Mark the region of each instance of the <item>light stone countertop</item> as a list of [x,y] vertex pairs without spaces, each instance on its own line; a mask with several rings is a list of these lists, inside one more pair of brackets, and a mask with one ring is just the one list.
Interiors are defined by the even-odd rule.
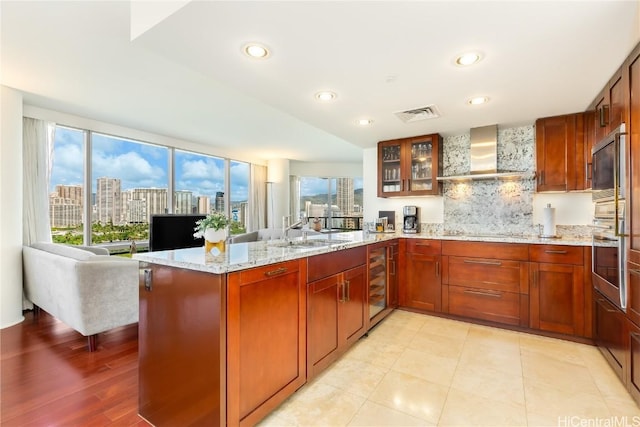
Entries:
[[[341,250],[396,238],[452,240],[465,241],[510,243],[568,245],[575,246],[592,246],[592,238],[540,238],[536,236],[456,235],[419,233],[415,234],[405,234],[399,231],[392,233],[371,233],[364,237],[362,231],[355,232],[333,233],[329,235],[317,235],[309,236],[308,240],[328,240],[333,241],[325,246],[311,247],[282,247],[283,240],[264,241],[230,244],[224,253],[217,255],[206,255],[203,247],[133,254],[133,258],[145,262],[206,272],[220,274],[252,268]],[[615,245],[603,241],[602,246]],[[291,239],[297,242],[301,239]]]

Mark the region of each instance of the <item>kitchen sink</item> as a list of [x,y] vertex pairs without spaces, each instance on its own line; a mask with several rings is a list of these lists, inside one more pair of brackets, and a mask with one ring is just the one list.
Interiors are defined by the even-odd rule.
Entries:
[[349,240],[335,239],[310,239],[306,240],[300,240],[282,241],[275,243],[269,245],[269,246],[283,248],[300,249],[304,249],[322,247],[328,246],[332,244],[342,244],[351,242]]

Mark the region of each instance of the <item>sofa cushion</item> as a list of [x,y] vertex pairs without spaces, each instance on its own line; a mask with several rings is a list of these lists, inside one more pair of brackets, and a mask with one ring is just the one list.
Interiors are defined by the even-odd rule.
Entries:
[[54,243],[44,242],[37,242],[33,244],[30,247],[40,250],[48,252],[54,254],[81,261],[89,259],[96,256],[93,252],[89,251],[79,248],[67,245]]

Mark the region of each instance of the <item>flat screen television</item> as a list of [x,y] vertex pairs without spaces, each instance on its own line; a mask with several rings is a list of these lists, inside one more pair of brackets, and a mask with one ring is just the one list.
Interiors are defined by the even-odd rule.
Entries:
[[158,251],[175,249],[204,246],[204,238],[193,238],[194,230],[196,221],[205,218],[205,214],[157,214],[151,215],[149,233],[149,251]]

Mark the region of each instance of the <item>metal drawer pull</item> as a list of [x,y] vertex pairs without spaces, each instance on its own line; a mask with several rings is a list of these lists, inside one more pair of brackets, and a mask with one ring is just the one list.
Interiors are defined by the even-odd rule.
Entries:
[[465,293],[482,296],[486,296],[496,298],[501,298],[503,294],[498,293],[483,291],[466,289],[465,288],[464,293]]
[[550,254],[567,254],[567,251],[565,250],[545,250],[545,253]]
[[431,246],[431,244],[429,243],[416,243],[416,246]]
[[501,266],[503,262],[497,261],[488,261],[480,260],[464,259],[464,263],[471,264],[479,264],[488,265]]
[[345,299],[346,301],[350,301],[350,282],[351,281],[347,280],[345,282],[346,291],[345,289]]
[[286,272],[287,272],[287,268],[283,267],[281,267],[274,270],[265,272],[265,276],[270,277],[282,274]]
[[640,275],[640,269],[629,269],[629,272],[637,275]]
[[146,291],[152,291],[153,285],[153,271],[145,268],[144,273],[144,287]]

